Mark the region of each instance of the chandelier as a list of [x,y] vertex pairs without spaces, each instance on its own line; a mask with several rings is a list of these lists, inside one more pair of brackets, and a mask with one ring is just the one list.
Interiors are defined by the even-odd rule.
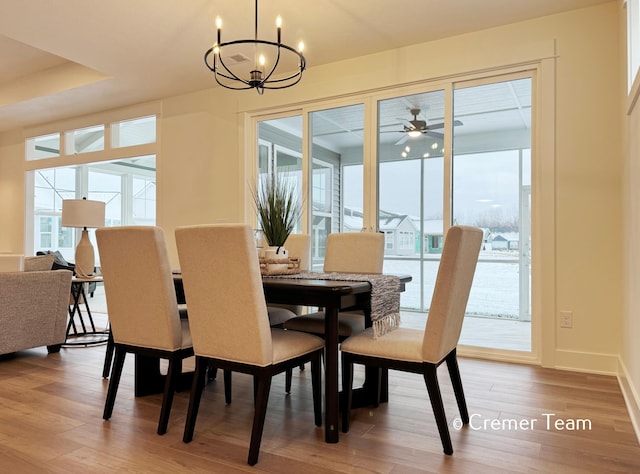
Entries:
[[[282,21],[280,17],[276,18],[277,36],[277,42],[258,39],[258,0],[255,0],[255,34],[254,39],[244,39],[227,42],[221,42],[221,29],[222,23],[220,18],[216,18],[217,42],[205,52],[204,61],[208,69],[212,71],[216,81],[219,85],[228,89],[243,90],[255,88],[258,94],[262,95],[265,89],[281,89],[291,87],[299,82],[306,67],[306,61],[302,53],[304,45],[301,41],[297,50],[281,42],[281,33]],[[244,63],[251,60],[239,50],[249,47],[254,55],[253,63],[248,72]],[[283,77],[277,70],[279,65],[281,70],[293,66],[293,61],[297,66],[296,72]],[[267,65],[267,57],[272,61],[272,65]],[[283,68],[281,60],[286,63]]]

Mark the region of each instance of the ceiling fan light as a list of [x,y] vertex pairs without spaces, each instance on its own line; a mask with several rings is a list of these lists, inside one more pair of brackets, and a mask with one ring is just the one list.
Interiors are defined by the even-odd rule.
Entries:
[[421,135],[421,131],[417,130],[412,130],[408,132],[408,135],[411,137],[419,137]]

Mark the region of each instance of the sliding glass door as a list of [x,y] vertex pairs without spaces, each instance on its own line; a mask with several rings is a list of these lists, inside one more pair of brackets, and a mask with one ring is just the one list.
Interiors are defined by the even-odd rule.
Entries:
[[385,258],[384,271],[393,274],[411,274],[413,279],[402,298],[402,305],[408,310],[423,312],[428,308],[442,249],[444,230],[443,211],[444,149],[444,90],[380,100],[378,106],[378,229],[385,234]]
[[465,82],[449,82],[438,88],[394,95],[387,91],[380,98],[373,94],[364,100],[341,106],[303,110],[289,117],[259,122],[258,173],[268,173],[267,163],[275,163],[277,173],[292,172],[299,190],[306,189],[306,230],[312,237],[312,264],[314,270],[322,270],[326,237],[331,232],[377,231],[385,234],[385,273],[412,275],[412,280],[402,295],[403,324],[423,327],[428,313],[447,229],[452,225],[474,225],[484,230],[484,239],[461,340],[464,345],[531,353],[531,214],[532,72],[514,74]]
[[[476,85],[458,84],[453,93],[454,120],[465,125],[453,128],[452,189],[452,205],[453,223],[478,226],[484,230],[484,241],[467,309],[467,331],[461,342],[478,346],[525,351],[531,351],[531,230],[531,165],[532,81],[530,76],[518,79],[497,81]],[[466,125],[471,128],[471,132],[465,130]]]

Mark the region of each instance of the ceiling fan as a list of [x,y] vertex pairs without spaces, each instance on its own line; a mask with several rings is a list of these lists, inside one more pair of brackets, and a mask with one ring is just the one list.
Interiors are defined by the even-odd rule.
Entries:
[[[440,123],[428,125],[427,124],[426,120],[422,120],[418,119],[418,115],[422,112],[420,108],[411,108],[410,112],[413,117],[412,121],[402,118],[397,119],[402,120],[405,124],[403,130],[393,131],[397,133],[403,133],[404,135],[399,141],[394,144],[398,145],[403,143],[410,137],[418,137],[422,135],[427,135],[437,138],[444,138],[444,134],[433,131],[435,130],[444,128],[444,123]],[[456,120],[452,123],[456,126],[462,125],[462,121]]]

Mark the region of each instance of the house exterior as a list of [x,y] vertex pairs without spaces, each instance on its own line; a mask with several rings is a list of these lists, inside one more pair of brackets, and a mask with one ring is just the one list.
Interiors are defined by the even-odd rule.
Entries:
[[[379,231],[385,233],[385,256],[411,256],[420,254],[420,220],[411,216],[380,210],[379,215]],[[423,241],[425,253],[441,253],[444,241],[442,220],[425,220],[423,224],[424,232]],[[345,206],[343,218],[343,227],[345,232],[359,232],[363,227],[363,217],[362,210]]]

